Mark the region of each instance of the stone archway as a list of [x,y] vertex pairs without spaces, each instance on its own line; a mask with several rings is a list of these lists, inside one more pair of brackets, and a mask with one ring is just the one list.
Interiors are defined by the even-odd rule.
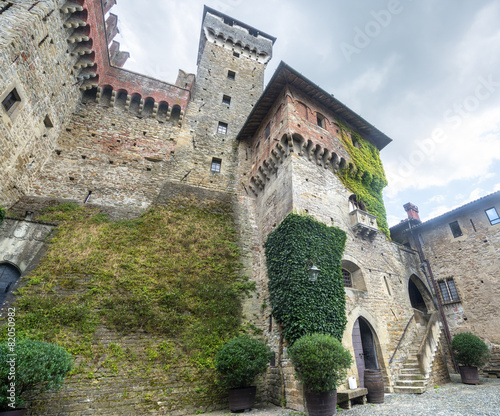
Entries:
[[426,286],[422,281],[416,274],[412,274],[408,281],[408,294],[412,308],[418,310],[426,315],[435,309],[433,300],[432,296],[430,292]]
[[0,264],[0,306],[1,306],[17,281],[21,275],[20,270],[14,265],[10,263],[5,262]]

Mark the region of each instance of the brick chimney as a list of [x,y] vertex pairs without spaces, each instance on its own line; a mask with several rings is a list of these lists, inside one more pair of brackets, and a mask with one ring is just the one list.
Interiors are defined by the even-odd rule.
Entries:
[[420,222],[421,222],[420,218],[419,217],[419,212],[418,207],[411,203],[408,203],[403,206],[407,214],[409,220],[416,220]]

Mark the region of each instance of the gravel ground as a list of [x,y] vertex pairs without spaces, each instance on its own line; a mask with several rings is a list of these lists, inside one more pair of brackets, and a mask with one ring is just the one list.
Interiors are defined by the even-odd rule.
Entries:
[[[353,405],[353,409],[340,411],[336,414],[342,416],[359,416],[363,415],[378,416],[500,416],[500,378],[493,379],[485,378],[480,379],[480,385],[465,385],[460,382],[460,376],[452,374],[452,382],[440,387],[431,389],[422,395],[402,394],[386,394],[384,404]],[[273,406],[256,407],[249,412],[239,413],[231,413],[227,411],[217,411],[206,413],[200,416],[228,416],[232,415],[251,416],[302,416],[306,414]]]

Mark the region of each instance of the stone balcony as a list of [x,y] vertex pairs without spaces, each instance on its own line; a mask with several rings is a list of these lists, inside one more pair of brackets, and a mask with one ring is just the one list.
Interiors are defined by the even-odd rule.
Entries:
[[373,239],[378,231],[378,230],[376,217],[360,209],[356,209],[350,212],[351,229],[353,230],[356,235],[364,239],[374,240]]

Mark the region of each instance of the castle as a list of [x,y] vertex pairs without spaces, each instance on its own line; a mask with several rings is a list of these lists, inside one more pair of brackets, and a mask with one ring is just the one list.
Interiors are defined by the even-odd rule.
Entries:
[[[233,207],[245,274],[254,282],[258,296],[245,300],[244,309],[277,355],[259,389],[261,399],[302,411],[304,405],[301,385],[295,380],[279,327],[262,301],[267,295],[267,273],[263,245],[268,235],[291,211],[306,213],[324,223],[341,228],[348,236],[341,263],[346,295],[347,325],[342,342],[356,358],[349,374],[362,388],[364,368],[380,368],[387,392],[421,392],[448,379],[450,334],[465,329],[475,332],[474,319],[478,319],[492,350],[498,353],[499,339],[477,309],[464,318],[465,302],[474,302],[467,279],[459,279],[460,270],[449,271],[449,261],[456,253],[451,249],[442,252],[443,241],[430,251],[426,231],[434,242],[446,234],[426,222],[421,225],[415,205],[406,206],[410,219],[392,229],[394,240],[390,240],[381,193],[386,181],[378,153],[392,140],[330,94],[282,62],[264,90],[264,70],[272,56],[274,37],[206,6],[203,13],[196,75],[181,71],[173,84],[122,69],[128,56],[113,39],[117,32],[117,17],[109,12],[116,0],[0,1],[0,134],[2,177],[0,203],[10,211],[1,228],[0,242],[6,302],[19,275],[28,273],[39,262],[53,225],[34,220],[32,216],[49,206],[68,201],[100,209],[114,219],[135,218],[153,205],[163,204],[180,194],[225,201]],[[480,243],[496,263],[500,241],[493,222],[478,218],[474,223],[483,234],[465,233],[472,254]],[[92,401],[112,403],[105,414],[139,414],[133,403],[116,413],[111,408],[121,400],[105,398],[94,388]],[[479,296],[497,292],[495,265],[487,271]],[[91,404],[73,401],[66,408],[73,414],[90,414]],[[434,286],[427,260],[439,259],[438,286]],[[167,403],[156,414],[183,414],[183,409]],[[498,192],[485,201],[488,209],[500,209]],[[488,308],[491,317],[499,310]],[[76,388],[85,392],[82,382]]]

